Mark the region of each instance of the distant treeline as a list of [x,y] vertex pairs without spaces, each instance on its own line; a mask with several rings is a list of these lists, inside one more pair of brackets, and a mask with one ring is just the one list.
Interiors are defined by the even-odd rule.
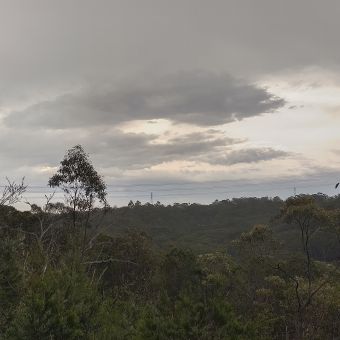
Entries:
[[[231,241],[238,237],[243,232],[249,230],[254,224],[265,224],[270,225],[275,235],[285,241],[287,249],[292,250],[296,249],[300,246],[297,236],[297,232],[277,218],[284,201],[278,197],[271,198],[267,197],[245,197],[216,201],[209,205],[181,203],[176,203],[172,205],[163,205],[158,202],[154,204],[147,203],[142,205],[139,201],[131,201],[127,207],[115,208],[110,208],[105,215],[101,217],[101,227],[109,234],[113,235],[121,232],[129,228],[145,231],[152,238],[154,242],[162,248],[173,245],[183,247],[188,247],[198,253],[216,250],[226,250],[229,246]],[[318,237],[313,240],[312,246],[313,256],[319,259],[331,259],[340,256],[340,252],[335,239],[329,237],[325,231],[319,233]],[[319,193],[311,196],[318,205],[330,210],[340,208],[340,195],[332,197]],[[98,221],[95,216],[94,221]]]

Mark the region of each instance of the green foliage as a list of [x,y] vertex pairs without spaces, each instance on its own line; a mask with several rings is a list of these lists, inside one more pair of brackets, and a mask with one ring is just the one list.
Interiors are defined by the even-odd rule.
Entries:
[[83,210],[87,210],[93,206],[94,200],[97,199],[106,206],[106,186],[102,178],[98,174],[91,163],[88,156],[80,145],[77,145],[68,151],[61,163],[60,167],[55,175],[50,178],[49,183],[50,187],[60,187],[68,197],[68,201],[73,209]]
[[160,274],[162,285],[163,285],[168,296],[172,298],[177,298],[184,289],[193,291],[200,283],[200,267],[198,266],[196,258],[192,252],[185,250],[174,248],[167,253],[164,258],[160,265]]
[[[169,248],[173,246],[192,249],[197,254],[218,250],[222,251],[236,238],[243,232],[249,230],[254,224],[269,224],[272,218],[279,213],[282,203],[280,199],[262,198],[244,198],[219,201],[210,205],[192,204],[177,204],[165,206],[159,203],[153,205],[136,202],[130,202],[128,207],[110,208],[103,218],[102,225],[107,233],[114,235],[121,233],[128,227],[138,229],[147,233],[157,245],[163,248]],[[98,217],[94,215],[92,219],[97,221]]]
[[10,327],[7,333],[9,338],[22,339],[81,339],[91,338],[98,328],[99,324],[97,317],[99,309],[99,300],[96,294],[96,290],[91,286],[86,277],[80,272],[59,271],[47,272],[45,276],[33,278],[29,288],[19,305],[17,309],[17,314]]
[[20,302],[20,297],[23,287],[23,272],[20,263],[22,249],[20,239],[14,238],[10,238],[5,235],[1,235],[0,242],[0,337],[6,324],[8,324],[12,318],[16,304]]
[[150,306],[146,309],[142,318],[138,324],[136,339],[165,339],[193,340],[224,339],[249,339],[252,333],[250,328],[246,327],[239,322],[232,311],[231,307],[223,301],[210,301],[206,304],[198,301],[187,295],[184,295],[177,301],[173,307],[167,310],[164,306],[161,308],[155,308],[155,306]]
[[299,196],[288,198],[284,204],[281,210],[281,217],[286,223],[290,224],[294,224],[301,229],[301,232],[311,235],[323,227],[325,228],[330,222],[329,215],[326,210],[318,206],[315,200],[312,196],[304,195],[299,195]]
[[[102,289],[109,292],[114,293],[118,291],[122,294],[127,291],[137,293],[146,296],[149,294],[156,263],[157,259],[152,247],[151,240],[145,233],[141,233],[133,230],[128,230],[125,234],[115,238],[101,234],[97,236],[96,240],[88,254],[89,262],[88,270],[94,273],[99,273],[100,280],[99,284]],[[90,261],[91,257],[96,257],[96,261]],[[99,258],[97,254],[100,254]]]

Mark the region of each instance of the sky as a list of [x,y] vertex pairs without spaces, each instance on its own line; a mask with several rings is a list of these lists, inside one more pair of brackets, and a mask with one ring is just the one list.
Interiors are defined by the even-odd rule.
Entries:
[[[209,203],[217,199],[248,196],[279,196],[285,198],[295,193],[316,193],[337,194],[334,186],[340,179],[340,2],[335,0],[59,0],[0,0],[0,183],[4,184],[6,176],[17,181],[24,176],[29,187],[24,199],[33,203],[52,190],[47,187],[48,178],[57,170],[66,150],[80,143],[88,153],[95,167],[107,183],[110,203],[118,206],[127,204],[130,199],[145,202],[152,200],[164,203],[183,202]],[[57,191],[55,199],[62,197]]]

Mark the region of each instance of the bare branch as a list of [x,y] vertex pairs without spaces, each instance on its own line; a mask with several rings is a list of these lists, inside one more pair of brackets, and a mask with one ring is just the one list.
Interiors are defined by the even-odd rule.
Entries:
[[6,177],[7,184],[5,185],[2,193],[0,196],[0,206],[8,205],[12,205],[19,202],[22,198],[22,194],[26,191],[27,187],[28,186],[24,184],[24,176],[21,181],[21,182],[17,184],[13,181],[11,181]]
[[125,263],[132,264],[138,266],[138,264],[134,262],[127,260],[122,260],[111,258],[106,259],[93,261],[82,262],[84,263],[82,264],[99,264],[112,262]]

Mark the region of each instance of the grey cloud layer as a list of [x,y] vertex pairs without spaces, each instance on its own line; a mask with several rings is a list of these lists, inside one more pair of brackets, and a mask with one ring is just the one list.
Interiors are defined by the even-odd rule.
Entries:
[[24,2],[16,0],[2,0],[0,16],[0,73],[8,88],[24,84],[34,87],[36,83],[47,85],[54,79],[80,80],[85,78],[132,74],[136,72],[166,72],[195,68],[231,70],[244,76],[291,68],[314,65],[325,67],[339,66],[340,48],[338,41],[340,4],[338,0],[290,0],[284,1],[262,0],[185,0],[143,0],[102,0],[97,3],[91,0],[64,0],[54,1],[28,0]]
[[266,147],[261,148],[254,148],[235,150],[228,153],[212,161],[212,163],[223,165],[231,165],[241,163],[256,163],[256,162],[268,160],[280,158],[286,158],[291,154],[282,150],[277,150],[272,148]]
[[[190,160],[228,166],[241,163],[250,163],[277,158],[290,157],[284,151],[267,148],[242,148],[241,144],[235,148],[236,141],[212,132],[179,137],[161,145],[156,143],[156,137],[142,134],[125,134],[115,128],[117,124],[136,119],[165,118],[177,123],[187,123],[208,127],[260,115],[265,112],[275,112],[285,104],[284,99],[275,97],[270,91],[251,84],[248,80],[261,81],[264,76],[300,70],[311,65],[327,69],[339,75],[340,57],[339,33],[340,29],[340,0],[288,0],[284,1],[262,0],[102,0],[98,1],[88,0],[2,0],[0,15],[0,117],[9,114],[0,124],[0,171],[6,175],[23,168],[25,176],[36,165],[57,165],[67,148],[80,143],[90,152],[100,170],[106,167],[116,167],[120,169],[138,169],[174,160]],[[86,84],[87,90],[71,92]],[[187,72],[193,69],[205,72]],[[130,79],[125,85],[120,82]]]
[[310,66],[328,68],[339,75],[340,46],[338,35],[340,28],[340,2],[336,0],[301,0],[297,1],[249,0],[185,0],[143,0],[102,0],[98,3],[91,0],[63,0],[53,1],[31,0],[2,0],[0,15],[0,110],[29,102],[33,99],[65,92],[84,83],[93,84],[139,76],[143,78],[193,69],[200,69],[218,72],[230,72],[234,75],[257,80],[264,74],[280,71],[297,70]]
[[79,93],[63,95],[53,100],[41,102],[22,111],[12,113],[5,119],[5,123],[10,126],[33,126],[63,129],[67,128],[98,125],[116,124],[124,121],[152,119],[159,118],[167,119],[177,122],[184,122],[199,125],[217,125],[258,115],[268,112],[273,112],[285,104],[284,100],[275,96],[266,90],[229,76],[197,71],[198,72],[186,72],[159,78],[140,85],[132,85],[114,89],[92,89]]
[[77,143],[81,143],[89,151],[97,166],[102,169],[113,167],[123,170],[148,168],[161,163],[182,160],[204,162],[212,164],[227,165],[248,162],[255,162],[289,156],[286,152],[269,149],[247,149],[239,151],[231,151],[236,144],[241,145],[242,140],[237,140],[226,137],[218,131],[214,130],[192,133],[176,138],[170,139],[167,143],[161,144],[157,142],[157,136],[143,134],[127,133],[112,129],[83,132],[77,131],[73,134],[67,133],[33,133],[29,131],[21,132],[25,143],[13,139],[12,143],[4,143],[10,139],[10,132],[0,134],[0,143],[5,146],[0,150],[0,160],[2,164],[7,159],[5,170],[25,165],[30,167],[46,165],[51,166],[56,166],[62,157],[65,150]]

